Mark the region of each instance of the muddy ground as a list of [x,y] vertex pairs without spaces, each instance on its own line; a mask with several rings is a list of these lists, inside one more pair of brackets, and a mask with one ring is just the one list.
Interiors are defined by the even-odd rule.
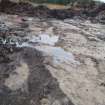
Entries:
[[35,49],[28,48],[27,48],[20,49],[16,49],[18,50],[12,49],[15,50],[11,53],[13,54],[8,54],[8,56],[10,59],[10,61],[8,62],[1,61],[3,62],[0,65],[0,70],[1,68],[0,75],[0,105],[24,105],[22,104],[29,105],[68,105],[73,105],[73,104],[69,99],[61,90],[59,87],[59,82],[58,84],[56,77],[55,79],[47,69],[43,63],[44,58],[42,57],[41,53],[35,50]]
[[26,15],[20,15],[21,13],[17,15],[13,13],[14,14],[6,14],[2,12],[0,15],[0,105],[24,105],[22,104],[29,105],[104,105],[105,103],[105,43],[105,25],[100,23],[93,23],[89,20],[77,18],[59,20],[55,18],[40,18],[32,16],[30,17]]
[[60,20],[52,19],[41,19],[37,18],[14,15],[1,14],[0,18],[1,24],[1,36],[6,32],[7,36],[1,39],[0,62],[0,83],[1,81],[0,88],[0,100],[1,98],[0,105],[23,105],[24,103],[27,105],[85,105],[104,105],[105,101],[105,85],[104,76],[105,78],[104,72],[105,64],[104,66],[105,60],[105,25],[99,24],[100,23],[94,24],[87,20],[83,21],[78,19],[74,20],[70,19],[65,19],[64,21]]
[[[31,32],[30,28],[28,33],[28,23],[22,22],[22,18],[20,17],[19,19],[17,16],[15,16],[5,17],[7,15],[1,15],[0,20],[1,18],[0,29],[1,34],[0,41],[0,105],[21,105],[25,104],[26,105],[74,105],[72,102],[64,92],[60,89],[59,84],[56,78],[54,78],[50,72],[46,67],[44,62],[44,58],[42,55],[42,53],[34,48],[26,46],[22,47],[21,47],[24,42],[28,43],[27,40],[26,36],[31,33]],[[2,16],[4,17],[3,20],[2,21]],[[20,46],[20,47],[18,46],[19,44]],[[27,32],[26,30],[27,28]]]

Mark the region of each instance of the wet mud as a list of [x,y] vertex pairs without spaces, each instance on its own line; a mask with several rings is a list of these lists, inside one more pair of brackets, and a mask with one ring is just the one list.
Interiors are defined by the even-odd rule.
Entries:
[[[44,59],[42,56],[41,52],[31,48],[16,48],[15,50],[14,48],[12,53],[10,52],[6,53],[6,56],[3,58],[5,61],[2,60],[0,64],[0,105],[24,105],[22,104],[29,105],[74,105],[69,99],[61,90],[59,87],[59,84],[56,79],[52,76],[43,63]],[[17,68],[21,67],[21,73],[19,73],[19,71]],[[3,47],[3,51],[5,51],[8,49]],[[23,72],[23,76],[22,74],[22,70],[24,70]],[[25,65],[27,65],[27,69],[26,68]],[[27,76],[29,77],[25,78],[25,76]],[[29,72],[27,72],[27,70],[28,69]],[[28,74],[26,75],[26,71]],[[16,68],[17,70],[17,71],[15,70]],[[22,76],[22,77],[20,76],[21,74]],[[18,80],[19,82],[19,83],[17,82]],[[7,61],[6,59],[7,56]],[[1,56],[0,58],[1,60]]]
[[[44,59],[45,59],[42,55],[42,53],[34,48],[26,47],[17,47],[16,41],[19,42],[19,40],[12,41],[11,38],[16,39],[13,37],[18,35],[18,31],[20,32],[20,30],[17,30],[11,28],[6,26],[5,23],[1,23],[1,34],[0,39],[1,37],[0,44],[0,105],[24,105],[22,104],[29,105],[74,105],[71,101],[66,95],[60,88],[59,84],[56,78],[54,78],[50,72],[46,67],[44,63]],[[45,42],[45,41],[44,37],[40,37],[43,39],[41,40],[38,39],[39,42]],[[45,36],[49,41],[50,37],[46,36]],[[3,37],[5,33],[8,36]],[[51,45],[53,43],[53,39],[52,38],[52,42]],[[21,24],[20,27],[21,29]],[[11,35],[12,32],[12,37]]]
[[[24,105],[22,104],[31,105],[96,105],[101,104],[99,105],[104,105],[105,99],[105,86],[104,88],[105,80],[105,73],[104,71],[105,67],[104,62],[105,64],[105,25],[98,23],[94,24],[87,20],[81,20],[81,18],[70,19],[58,20],[56,18],[61,19],[57,17],[53,19],[51,14],[51,19],[45,18],[40,19],[35,17],[40,17],[47,12],[43,12],[45,7],[41,6],[33,8],[38,8],[38,16],[34,16],[33,12],[34,10],[30,13],[31,9],[29,8],[27,9],[27,13],[23,14],[24,9],[27,4],[17,11],[19,6],[24,4],[12,4],[6,12],[7,7],[4,10],[5,13],[8,11],[8,14],[2,14],[0,16],[0,76],[0,105]],[[14,11],[9,12],[11,7]],[[17,6],[17,9],[14,9],[14,6]],[[54,11],[59,11],[57,10],[51,10]],[[14,15],[7,15],[12,14]]]

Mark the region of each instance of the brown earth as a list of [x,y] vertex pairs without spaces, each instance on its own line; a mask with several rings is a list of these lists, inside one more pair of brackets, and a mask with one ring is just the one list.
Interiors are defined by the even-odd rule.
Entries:
[[[8,10],[5,7],[3,15],[1,12],[0,19],[0,78],[0,105],[24,105],[22,104],[29,105],[104,105],[105,101],[105,78],[104,80],[105,74],[104,70],[105,68],[105,25],[98,23],[91,23],[91,21],[79,18],[61,20],[57,20],[56,18],[60,19],[61,14],[63,11],[62,17],[69,14],[69,9],[61,11],[57,16],[58,10],[52,10],[53,12],[49,17],[49,9],[43,6],[35,7],[31,8],[30,4],[14,4],[9,3]],[[100,15],[94,17],[100,20],[104,10],[104,6],[99,10],[103,10],[98,12]],[[43,38],[42,36],[43,41],[35,42],[37,41],[33,38],[37,38],[41,39],[40,34],[42,34]],[[48,11],[43,15],[47,18],[43,18],[42,14],[43,14],[43,10]],[[21,46],[17,48],[17,42]],[[8,15],[4,13],[13,14],[14,15]],[[58,37],[57,41],[56,41],[56,36]],[[91,13],[95,13],[92,10]],[[25,7],[27,10],[25,12]],[[32,12],[30,11],[34,8]],[[37,17],[42,17],[41,19]],[[48,43],[53,42],[54,39],[54,43]],[[46,34],[48,35],[46,38]],[[45,36],[45,40],[43,39]]]
[[73,7],[73,8],[71,7],[67,9],[50,9],[47,7],[42,5],[38,6],[33,6],[33,5],[29,3],[25,3],[21,2],[20,3],[8,2],[5,7],[4,4],[0,3],[0,11],[3,12],[10,14],[15,14],[23,16],[26,15],[24,16],[28,15],[26,16],[32,16],[40,18],[49,18],[64,19],[69,18],[80,17],[82,19],[89,19],[95,22],[98,22],[105,23],[105,12],[102,11],[105,11],[105,5],[104,3],[100,5],[92,7],[92,8],[87,7],[87,8],[83,6],[84,7],[78,7],[80,8]]

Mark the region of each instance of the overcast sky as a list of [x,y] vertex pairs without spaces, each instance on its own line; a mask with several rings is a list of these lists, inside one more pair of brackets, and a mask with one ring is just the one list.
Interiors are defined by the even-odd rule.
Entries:
[[105,0],[96,0],[99,1],[105,2]]

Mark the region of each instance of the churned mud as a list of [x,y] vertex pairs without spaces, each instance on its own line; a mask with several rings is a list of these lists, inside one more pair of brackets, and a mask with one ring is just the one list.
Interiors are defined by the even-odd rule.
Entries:
[[[10,17],[15,19],[9,19],[9,17],[5,18],[3,18],[5,20],[4,24],[3,21],[0,26],[1,36],[0,43],[1,41],[0,50],[0,63],[1,61],[0,68],[0,105],[24,105],[22,104],[29,105],[74,105],[72,102],[64,92],[60,89],[59,84],[56,78],[52,76],[52,75],[48,69],[46,67],[44,61],[45,58],[41,55],[43,55],[40,51],[36,50],[32,44],[33,43],[43,43],[48,44],[46,43],[53,45],[56,41],[57,43],[58,38],[57,36],[53,37],[51,37],[47,35],[41,35],[31,39],[28,36],[29,33],[24,34],[25,37],[21,36],[21,32],[23,32],[23,30],[20,30],[23,28],[22,25],[25,25],[20,21],[16,21],[14,20],[18,17],[10,16]],[[6,34],[8,35],[3,38],[2,35]],[[12,22],[14,24],[8,24],[9,22],[11,23]],[[11,26],[16,26],[16,30],[14,27]],[[24,28],[24,32],[25,32],[25,28]],[[2,17],[1,16],[1,21],[2,19]],[[46,42],[45,40],[46,38]]]
[[59,87],[59,84],[56,78],[53,77],[49,71],[45,66],[43,62],[44,58],[42,57],[40,52],[36,51],[35,49],[27,48],[21,48],[23,49],[19,49],[19,51],[13,53],[8,55],[12,61],[7,63],[3,62],[0,65],[0,70],[1,68],[0,75],[0,83],[1,81],[0,88],[0,104],[3,105],[24,105],[22,104],[29,105],[62,105],[73,105],[73,104],[67,96],[63,93]]
[[29,105],[104,105],[105,101],[105,71],[104,73],[105,65],[105,25],[100,23],[91,23],[91,21],[77,18],[60,20],[55,19],[51,18],[50,19],[46,18],[40,19],[36,17],[30,17],[18,15],[8,15],[2,13],[0,16],[0,105],[24,105],[22,104]]

